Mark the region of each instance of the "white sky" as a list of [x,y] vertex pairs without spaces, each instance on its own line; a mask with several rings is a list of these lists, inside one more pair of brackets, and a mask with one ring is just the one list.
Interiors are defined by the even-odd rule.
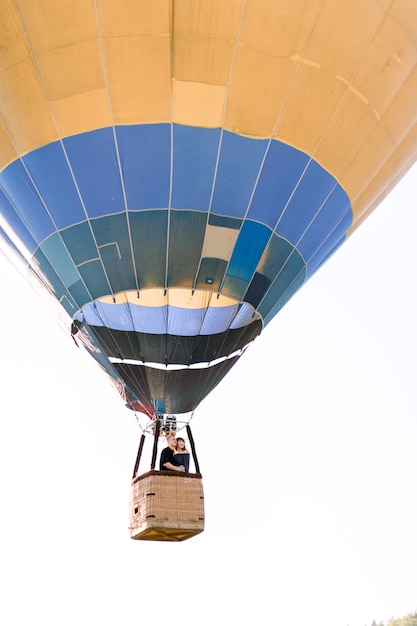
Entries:
[[[1,379],[0,462],[1,466],[0,571],[3,580],[0,622],[11,626],[27,624],[125,626],[147,624],[166,626],[167,619],[205,626],[240,623],[324,626],[362,626],[417,610],[417,401],[416,396],[417,328],[415,235],[417,231],[417,171],[415,167],[383,204],[275,318],[222,383],[197,409],[192,425],[205,486],[206,530],[202,535],[180,544],[132,542],[127,529],[130,481],[141,431],[132,416],[92,362],[45,313],[43,306],[1,259]],[[141,467],[148,470],[151,443],[149,439]]]

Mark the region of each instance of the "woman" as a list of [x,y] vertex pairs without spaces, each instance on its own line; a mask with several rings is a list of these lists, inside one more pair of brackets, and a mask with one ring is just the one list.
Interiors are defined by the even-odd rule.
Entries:
[[177,437],[176,441],[176,445],[174,453],[175,464],[176,463],[180,465],[184,465],[186,472],[189,472],[190,454],[185,445],[185,441],[182,437]]

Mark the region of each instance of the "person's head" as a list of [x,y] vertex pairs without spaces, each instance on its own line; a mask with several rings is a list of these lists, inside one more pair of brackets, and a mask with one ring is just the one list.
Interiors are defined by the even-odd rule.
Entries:
[[176,445],[176,441],[174,433],[167,433],[166,438],[167,445],[172,449],[175,449]]
[[176,440],[176,446],[177,450],[184,450],[185,448],[185,441],[183,438],[179,437]]

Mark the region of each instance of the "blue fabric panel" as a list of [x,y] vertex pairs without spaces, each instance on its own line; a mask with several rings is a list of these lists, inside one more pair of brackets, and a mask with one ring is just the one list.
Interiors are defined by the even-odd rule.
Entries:
[[[326,261],[344,242],[346,238],[346,230],[342,222],[330,238],[322,244],[314,256],[310,260],[307,266],[307,276],[309,277],[317,271]],[[338,240],[337,238],[337,233],[341,234]],[[345,220],[347,223],[348,219],[346,216]]]
[[[104,326],[104,321],[100,316],[96,308],[95,304],[90,304],[83,307],[81,320],[83,319],[91,326]],[[77,319],[81,319],[79,315],[77,315]]]
[[96,217],[122,212],[125,208],[113,131],[110,127],[91,132],[66,138],[63,142],[82,197],[89,217]]
[[174,125],[173,175],[171,208],[191,209],[198,211],[208,211],[211,195],[220,136],[220,129],[211,129],[193,128]]
[[205,335],[210,335],[225,332],[230,326],[238,310],[238,305],[229,306],[220,308],[208,308],[202,324],[200,334]]
[[17,243],[16,239],[19,239],[29,252],[33,254],[37,247],[37,244],[24,223],[0,188],[0,210],[2,218],[9,225],[10,231],[14,233],[15,237],[13,243],[13,247],[15,247]]
[[139,288],[154,287],[165,287],[165,277],[167,250],[167,240],[168,210],[151,211],[143,211],[134,213],[130,212],[129,217],[130,229],[134,254],[135,268],[138,279],[138,284]]
[[335,242],[339,241],[342,234],[345,234],[352,224],[352,213],[349,200],[343,189],[338,184],[326,202],[309,227],[307,231],[297,244],[297,248],[299,251],[308,262],[315,254],[317,250],[317,246],[323,246],[323,241],[325,246],[333,246]]
[[168,311],[168,333],[172,335],[194,336],[199,334],[205,313],[205,309],[186,309],[169,306]]
[[238,217],[244,217],[246,213],[263,158],[269,142],[265,140],[254,140],[239,136],[225,131],[222,136],[221,148],[213,199],[211,207],[212,212],[222,215]]
[[41,246],[41,248],[58,275],[67,288],[78,281],[80,277],[77,271],[73,261],[69,255],[63,243],[59,234],[57,233],[48,238]]
[[247,217],[261,222],[269,226],[273,229],[299,180],[308,162],[309,158],[303,153],[278,141],[272,141],[269,148]]
[[115,215],[92,220],[91,223],[105,271],[112,288],[112,293],[133,290],[138,288],[134,271],[132,253],[127,222],[127,217],[124,212],[123,214]]
[[239,306],[239,309],[233,321],[230,326],[231,329],[235,329],[240,328],[246,326],[253,321],[255,314],[253,308],[245,303],[244,303]]
[[86,216],[74,183],[61,143],[56,142],[23,156],[23,160],[48,210],[58,229],[64,228],[75,223],[84,221]]
[[[288,240],[292,245],[296,245],[322,206],[336,184],[333,178],[320,166],[316,162],[311,161],[308,166],[287,207],[281,217],[275,229],[277,234]],[[321,221],[321,225],[324,226],[326,222]],[[319,237],[323,237],[323,232],[321,232]]]
[[89,261],[93,259],[97,259],[99,255],[96,244],[93,237],[90,221],[87,221],[61,231],[61,235],[64,242],[76,265]]
[[9,201],[37,243],[40,243],[56,230],[56,229],[46,210],[21,161],[17,160],[7,167],[4,171],[0,173],[0,185]]
[[78,269],[86,286],[90,295],[90,299],[93,300],[102,296],[105,295],[111,294],[111,288],[104,272],[102,264],[99,260],[94,260],[79,266]]
[[266,246],[272,234],[270,230],[263,225],[247,220],[243,224],[236,243],[226,275],[240,279],[248,283],[250,282]]
[[166,306],[159,307],[133,306],[131,304],[130,308],[135,330],[137,332],[156,334],[167,334],[168,316],[168,307]]
[[130,331],[134,330],[133,321],[130,312],[129,303],[117,304],[107,304],[96,301],[95,306],[98,315],[103,321],[105,326],[108,328],[120,330]]
[[153,208],[167,208],[169,204],[171,153],[171,126],[167,124],[155,124],[150,125],[124,126],[116,128],[116,132],[120,155],[128,207],[132,211]]

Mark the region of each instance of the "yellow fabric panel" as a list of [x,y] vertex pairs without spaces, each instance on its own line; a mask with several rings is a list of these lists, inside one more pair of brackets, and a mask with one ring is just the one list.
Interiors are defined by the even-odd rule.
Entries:
[[[353,87],[360,93],[366,94],[367,99],[372,107],[376,108],[380,117],[396,96],[399,89],[413,69],[416,61],[416,51],[417,31],[413,34],[413,38],[409,39],[403,27],[398,24],[391,16],[387,16],[376,34],[371,48],[366,55],[366,61],[359,69],[352,83]],[[415,14],[414,18],[415,30],[417,30],[417,2],[413,4]]]
[[201,257],[204,258],[217,258],[229,261],[231,257],[237,238],[239,234],[239,230],[216,226],[207,224],[205,234],[204,242]]
[[323,2],[317,20],[314,24],[310,36],[306,41],[303,56],[317,64],[324,70],[340,76],[349,82],[353,79],[366,56],[369,45],[378,29],[384,16],[383,2],[364,0],[338,0],[330,2]]
[[24,60],[28,54],[28,47],[25,40],[20,36],[21,26],[19,18],[15,11],[14,0],[7,0],[0,3],[0,72],[7,68]]
[[101,37],[157,34],[166,35],[170,35],[171,31],[171,10],[172,0],[136,0],[127,2],[122,0],[97,0],[97,8]]
[[4,127],[0,123],[0,171],[9,163],[13,160],[17,158],[18,154],[10,139],[9,135]]
[[51,103],[51,108],[53,112],[59,132],[60,136],[64,137],[84,132],[87,132],[93,129],[106,127],[112,125],[112,118],[106,88],[94,90],[64,98]]
[[263,55],[255,50],[240,46],[237,50],[229,88],[225,123],[225,127],[229,130],[250,136],[265,138],[271,136],[282,104],[285,99],[289,89],[295,68],[294,64],[285,59]]
[[37,72],[32,62],[29,58],[5,70],[1,74],[2,87],[0,97],[0,108],[2,121],[19,154],[24,154],[40,146],[56,140],[57,134],[55,126],[50,114],[49,106],[39,82]]
[[105,83],[98,39],[81,41],[74,44],[63,46],[37,55],[37,62],[43,83],[49,100],[54,101],[74,95],[102,88]]
[[201,309],[206,308],[210,305],[211,292],[197,291],[192,292],[190,289],[172,289],[167,292],[169,304],[172,306],[189,310],[192,309]]
[[198,83],[186,82],[174,80],[173,83],[172,114],[172,118],[175,123],[187,125],[192,125],[216,128],[221,126],[223,122],[226,94],[226,88],[221,86]]
[[159,307],[164,306],[168,304],[168,293],[163,289],[150,289],[146,290],[139,291],[139,300],[137,297],[138,292],[127,292],[125,295],[130,303],[143,306],[155,307]]
[[[415,161],[417,157],[417,122],[407,135],[404,140],[397,148],[393,155],[388,155],[387,159],[358,199],[353,204],[353,212],[355,217],[355,221],[348,233],[349,237],[363,221],[391,190],[407,171]],[[395,175],[391,176],[393,171],[395,171]]]
[[[366,188],[378,174],[379,169],[385,169],[388,162],[388,168],[395,170],[395,156],[392,138],[387,128],[379,124],[375,124],[371,132],[366,136],[366,140],[361,144],[361,149],[356,152],[354,160],[347,166],[343,176],[344,183],[350,190],[350,198],[352,205],[352,209],[356,204],[358,199]],[[368,165],[370,161],[375,163],[375,167],[371,170]],[[354,216],[354,221],[356,218],[355,211],[353,208]]]
[[89,40],[98,36],[94,4],[94,0],[16,0],[17,7],[25,26],[25,30],[32,50],[35,55],[39,53],[54,49],[74,43]]
[[205,40],[201,39],[193,39],[176,36],[174,42],[173,67],[173,75],[175,79],[224,86],[227,84],[235,46],[235,42],[222,40],[212,39]]
[[294,0],[282,0],[275,2],[268,0],[248,0],[244,14],[244,18],[241,29],[240,44],[252,50],[257,50],[264,55],[284,58],[302,54],[320,10],[323,0],[309,0],[301,2]]
[[113,119],[116,124],[165,122],[170,120],[171,70],[171,40],[169,36],[153,36],[133,37],[112,37],[103,39],[103,50],[107,73],[109,96],[113,112]]
[[285,104],[281,113],[274,133],[274,137],[310,154],[314,154],[321,142],[324,134],[332,119],[335,111],[346,90],[346,85],[339,78],[328,72],[321,71],[316,67],[306,63],[303,58],[298,61],[293,61],[294,69],[298,64]]
[[208,291],[196,290],[193,292],[188,289],[173,289],[169,290],[157,289],[147,289],[139,292],[139,298],[137,291],[121,292],[113,296],[104,296],[98,300],[105,304],[123,304],[127,302],[137,305],[152,307],[159,307],[167,305],[175,306],[179,308],[190,309],[200,309],[209,307],[220,308],[237,305],[239,302],[234,299],[221,295],[214,294]]
[[[216,39],[232,40],[236,39],[240,23],[245,6],[245,0],[177,0],[173,3],[174,13],[174,17],[173,24],[175,37],[179,36],[195,38]],[[268,4],[272,4],[269,0]]]

